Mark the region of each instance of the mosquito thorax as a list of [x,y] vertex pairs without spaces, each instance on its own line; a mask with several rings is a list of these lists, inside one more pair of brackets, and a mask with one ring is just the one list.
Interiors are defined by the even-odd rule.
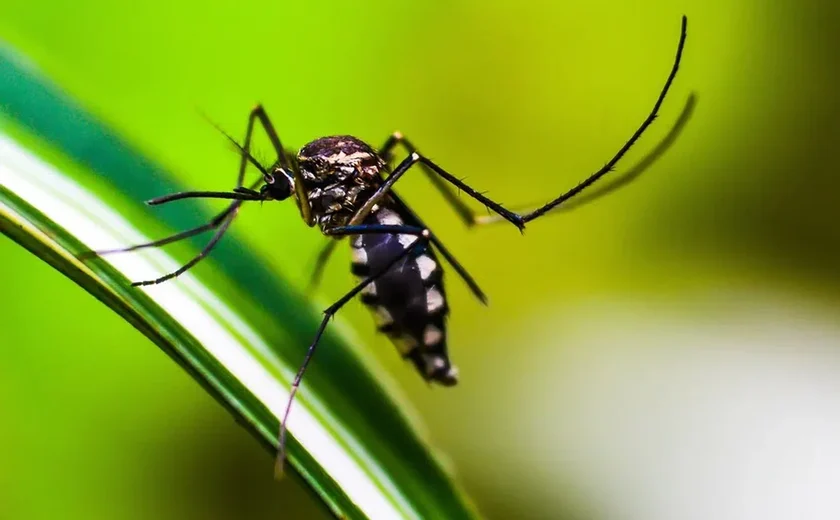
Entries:
[[330,136],[317,139],[305,145],[298,153],[297,160],[304,181],[317,185],[325,183],[339,182],[349,179],[369,180],[376,178],[384,167],[384,163],[377,153],[367,144],[360,140],[351,136]]
[[297,158],[298,167],[306,190],[313,214],[322,228],[345,224],[354,211],[376,188],[380,183],[380,174],[386,167],[384,161],[369,145],[358,139],[351,136],[331,136],[314,140],[300,149]]

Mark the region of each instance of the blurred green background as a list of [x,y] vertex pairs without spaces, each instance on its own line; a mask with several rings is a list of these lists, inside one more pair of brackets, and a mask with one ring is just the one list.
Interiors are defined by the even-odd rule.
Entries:
[[[826,1],[778,2],[436,2],[150,2],[134,5],[88,0],[42,3],[13,0],[4,4],[0,36],[121,135],[197,189],[224,189],[233,184],[237,159],[199,111],[240,137],[251,105],[263,102],[288,146],[295,148],[318,136],[349,132],[377,145],[398,128],[437,162],[508,205],[541,201],[565,190],[604,163],[645,118],[671,66],[682,13],[689,16],[689,36],[681,71],[656,123],[620,166],[631,167],[665,135],[692,91],[699,97],[693,117],[674,146],[637,181],[595,205],[533,223],[523,237],[510,226],[465,230],[422,176],[404,180],[400,190],[482,285],[492,302],[484,309],[450,273],[450,345],[463,380],[456,389],[428,388],[398,356],[355,301],[342,315],[406,391],[487,518],[835,518],[840,507],[828,484],[840,482],[840,442],[826,434],[839,428],[840,262],[840,178],[834,154],[840,133],[838,4]],[[269,458],[199,386],[134,329],[63,277],[6,239],[0,239],[2,299],[0,317],[0,518],[322,518],[311,498],[293,482],[274,483]],[[268,204],[244,211],[232,231],[302,290],[323,238],[302,224],[293,205]],[[347,252],[340,249],[315,297],[325,306],[351,285]],[[264,141],[256,156],[271,157]]]

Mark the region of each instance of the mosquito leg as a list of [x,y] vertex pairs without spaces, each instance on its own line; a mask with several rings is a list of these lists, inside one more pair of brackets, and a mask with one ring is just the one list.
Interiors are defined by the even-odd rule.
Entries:
[[[447,249],[432,231],[430,239],[437,249],[446,260],[455,270],[477,298],[484,304],[488,303],[483,292],[473,278],[463,266]],[[410,219],[416,225],[426,228],[428,228],[422,221],[402,199],[393,191],[390,194],[393,200]]]
[[217,124],[206,116],[204,116],[206,120],[228,139],[231,144],[240,152],[241,158],[236,187],[242,187],[244,183],[245,172],[249,161],[260,170],[264,176],[269,174],[250,154],[250,147],[252,139],[255,121],[259,121],[265,130],[278,156],[278,162],[283,168],[288,168],[288,160],[281,142],[277,133],[270,121],[262,105],[258,103],[249,113],[245,136],[242,145]]
[[368,234],[405,234],[430,238],[431,234],[427,229],[415,226],[399,225],[378,224],[374,225],[355,225],[339,226],[326,230],[325,233],[331,236],[363,235]]
[[441,254],[454,269],[470,289],[474,295],[482,304],[487,305],[488,301],[487,297],[477,283],[469,273],[454,257],[445,247],[441,241],[432,233],[430,240]]
[[208,255],[211,251],[221,239],[238,213],[239,206],[234,206],[227,217],[223,221],[218,229],[210,240],[201,251],[201,252],[175,271],[153,280],[149,280],[137,282],[133,282],[131,286],[145,286],[158,284],[178,276],[192,267]]
[[[476,216],[472,209],[460,199],[457,193],[451,189],[451,187],[425,165],[422,165],[422,170],[430,181],[465,224],[470,227],[476,224]],[[380,149],[380,155],[386,162],[390,162],[394,148],[400,144],[410,153],[417,152],[416,147],[400,132],[394,132],[388,138]]]
[[250,111],[244,140],[241,146],[221,129],[217,127],[222,133],[242,151],[237,187],[243,187],[245,171],[250,158],[250,147],[252,139],[255,121],[259,120],[274,147],[278,157],[278,161],[283,168],[288,168],[287,158],[282,144],[277,133],[269,119],[262,105],[258,104]]
[[[447,261],[455,270],[477,298],[484,304],[488,302],[485,294],[474,279],[458,260],[453,256],[436,235],[430,233],[430,241]],[[330,241],[321,251],[318,256],[316,261],[316,265],[311,278],[309,286],[310,291],[317,287],[320,281],[323,271],[325,265],[330,256],[334,251],[337,241]],[[393,192],[392,195],[403,208],[419,222],[419,220],[407,206]],[[335,228],[328,233],[337,237],[336,231],[342,228]],[[404,231],[403,230],[402,234],[412,234]],[[425,227],[417,228],[418,229],[425,229]]]
[[481,202],[494,211],[501,215],[520,229],[524,229],[524,223],[521,217],[474,190],[426,158],[414,151],[410,156],[403,160],[392,173],[356,212],[349,222],[350,226],[360,224],[370,213],[375,205],[379,204],[392,190],[393,185],[414,165],[418,163],[424,163],[431,168],[434,172],[461,189],[470,196]]
[[[656,147],[636,164],[621,175],[599,189],[577,197],[556,209],[552,214],[573,210],[590,203],[616,191],[637,179],[673,146],[693,114],[697,101],[697,95],[692,93],[688,98],[680,114],[665,137],[658,143]],[[498,215],[490,215],[478,214],[464,203],[453,189],[423,164],[423,169],[433,184],[453,208],[461,219],[468,227],[503,222],[503,218]],[[409,153],[417,150],[400,132],[395,132],[388,139],[380,150],[380,154],[387,162],[391,157],[391,152],[398,144],[402,144]],[[536,203],[523,207],[528,209],[514,210],[518,213],[526,213],[534,211]]]
[[250,145],[252,140],[254,121],[258,119],[263,122],[270,139],[277,150],[280,162],[285,165],[286,158],[281,144],[262,107],[258,105],[249,115],[245,138],[241,146],[217,125],[211,122],[218,130],[234,144],[241,153],[241,159],[235,188],[230,192],[197,191],[176,193],[155,198],[146,202],[150,205],[157,205],[188,198],[207,198],[230,199],[236,200],[207,224],[182,232],[160,240],[124,248],[97,252],[92,254],[104,254],[133,251],[141,248],[161,246],[200,234],[224,224],[198,256],[177,271],[159,279],[134,283],[133,285],[147,285],[159,283],[179,275],[200,261],[216,245],[235,217],[243,201],[253,201],[265,199],[254,189],[264,181],[259,180],[248,187],[244,187],[244,178],[249,161],[265,176],[269,174],[264,167],[256,161],[250,153]]
[[681,33],[673,65],[669,75],[650,113],[633,135],[601,169],[592,174],[579,184],[543,206],[521,216],[522,223],[526,223],[539,217],[583,191],[612,170],[619,161],[636,142],[657,116],[660,107],[663,102],[678,71],[686,38],[687,18],[682,16]]
[[[250,160],[254,162],[250,154],[250,143],[255,121],[259,121],[272,144],[278,157],[278,163],[285,170],[291,173],[294,178],[294,189],[297,199],[302,202],[300,206],[301,214],[305,222],[310,223],[312,219],[311,207],[307,204],[308,198],[304,181],[298,168],[291,167],[285,150],[274,126],[261,104],[257,106],[250,112],[245,143],[239,148],[242,152],[242,165],[246,164]],[[231,141],[238,146],[236,142],[228,136]],[[265,177],[270,175],[263,170]],[[244,171],[243,165],[240,172]]]
[[[266,198],[254,189],[263,182],[268,173],[253,157],[249,151],[253,133],[254,121],[258,119],[262,122],[273,144],[277,150],[280,163],[286,165],[286,157],[278,137],[261,106],[257,106],[250,113],[244,142],[241,146],[218,126],[214,124],[241,152],[241,159],[235,188],[231,192],[201,191],[182,192],[158,197],[146,202],[150,205],[157,205],[188,198],[202,198],[231,199],[235,201],[208,223],[159,240],[124,248],[93,252],[82,253],[79,257],[83,259],[98,255],[132,251],[144,248],[161,246],[194,236],[213,229],[220,228],[202,251],[185,265],[176,271],[156,280],[137,282],[132,285],[148,285],[160,283],[177,276],[196,264],[208,254],[221,238],[238,212],[243,201],[258,201]],[[243,186],[246,168],[249,162],[259,169],[264,177],[248,187]]]
[[687,19],[684,15],[681,25],[681,32],[674,63],[665,84],[658,97],[651,112],[632,136],[604,166],[573,188],[542,206],[522,215],[515,213],[481,194],[431,161],[415,151],[399,165],[371,198],[363,206],[356,214],[362,218],[357,221],[351,221],[351,224],[357,224],[369,213],[373,205],[377,203],[388,193],[395,182],[414,164],[420,163],[447,182],[453,185],[474,199],[477,200],[522,231],[526,223],[539,217],[582,192],[612,170],[619,161],[636,142],[655,119],[662,103],[668,92],[679,67],[686,37]]
[[155,198],[146,202],[150,205],[158,205],[187,198],[209,198],[232,199],[236,201],[231,204],[208,223],[170,236],[163,239],[124,248],[85,252],[79,255],[80,260],[109,254],[133,251],[150,247],[158,247],[189,238],[218,227],[228,216],[237,211],[243,200],[261,200],[260,194],[254,190],[263,180],[258,181],[247,188],[243,186],[245,170],[249,161],[265,174],[265,169],[257,162],[253,158],[248,151],[250,145],[254,116],[250,115],[244,145],[241,146],[221,129],[213,123],[216,128],[235,144],[242,153],[242,158],[238,174],[236,186],[232,192],[215,192],[199,191],[176,193]]
[[[293,402],[303,376],[312,358],[319,341],[330,319],[349,301],[365,288],[369,284],[374,282],[410,253],[415,246],[428,240],[428,232],[420,228],[418,238],[409,244],[384,267],[366,278],[324,311],[324,316],[313,341],[310,345],[303,361],[293,381],[285,410],[280,425],[278,439],[278,451],[275,468],[275,476],[282,476],[285,457],[286,425]],[[366,230],[354,229],[351,234],[366,233]],[[394,229],[389,230],[379,230],[370,232],[393,233]],[[396,226],[408,232],[407,227]],[[369,226],[359,226],[356,228],[364,228]],[[411,228],[412,231],[418,228]]]
[[[553,215],[574,210],[604,197],[614,192],[636,180],[656,162],[660,157],[666,153],[675,142],[692,116],[697,102],[696,94],[692,93],[687,100],[682,111],[665,137],[658,143],[656,147],[637,163],[619,176],[613,178],[610,182],[603,184],[599,188],[581,195],[556,208],[549,213]],[[475,225],[484,225],[493,223],[504,222],[502,218],[497,215],[480,215],[472,214]],[[532,209],[520,211],[524,213],[532,212],[535,205],[526,206]]]
[[85,259],[110,254],[128,252],[151,247],[158,247],[179,241],[205,232],[218,227],[224,220],[240,203],[236,202],[214,217],[209,223],[184,231],[175,234],[165,238],[150,242],[127,247],[107,250],[91,251],[80,254],[78,258]]
[[455,269],[473,293],[483,304],[487,304],[487,297],[475,281],[463,267],[460,263],[456,261],[435,235],[426,228],[414,226],[384,225],[350,225],[346,226],[341,226],[328,230],[327,233],[332,236],[360,235],[369,234],[404,234],[427,237],[428,239],[439,251]]
[[[255,166],[264,176],[269,174],[264,167],[256,161],[250,153],[250,146],[252,139],[254,122],[257,118],[268,124],[266,130],[273,144],[277,150],[281,164],[285,165],[286,158],[282,146],[276,133],[268,120],[263,107],[259,105],[250,111],[243,145],[241,145],[221,128],[210,120],[210,123],[230,141],[235,145],[241,156],[235,188],[230,192],[199,191],[176,193],[155,198],[146,202],[150,205],[158,205],[186,198],[215,198],[241,200],[260,200],[260,193],[253,190],[263,181],[256,182],[249,188],[244,187],[244,176],[249,162]],[[229,212],[233,210],[234,203],[225,211]]]

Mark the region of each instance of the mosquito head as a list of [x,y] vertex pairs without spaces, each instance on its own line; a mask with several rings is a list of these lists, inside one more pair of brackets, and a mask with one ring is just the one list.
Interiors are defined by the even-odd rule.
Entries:
[[292,174],[285,168],[279,165],[275,165],[272,169],[264,174],[265,183],[260,190],[261,194],[265,196],[265,200],[276,200],[281,201],[286,199],[294,192],[294,182]]

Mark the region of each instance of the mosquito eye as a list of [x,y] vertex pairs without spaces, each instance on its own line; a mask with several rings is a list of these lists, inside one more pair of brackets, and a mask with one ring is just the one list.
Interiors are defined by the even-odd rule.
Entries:
[[291,195],[292,187],[290,182],[284,174],[281,173],[275,176],[275,182],[274,182],[268,186],[273,198],[277,200],[282,200],[287,198]]
[[280,196],[282,193],[282,198],[288,198],[291,194],[291,185],[286,182],[281,182],[277,184],[276,190]]

